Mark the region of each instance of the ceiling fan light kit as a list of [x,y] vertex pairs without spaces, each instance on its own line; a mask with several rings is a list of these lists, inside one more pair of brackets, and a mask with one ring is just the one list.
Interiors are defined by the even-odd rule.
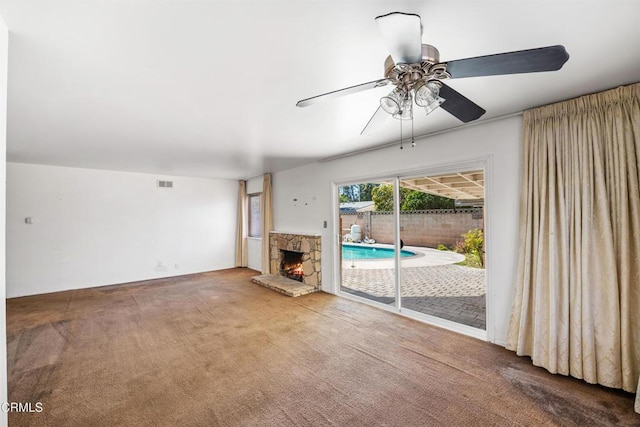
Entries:
[[400,120],[408,120],[412,119],[412,98],[411,93],[400,90],[396,88],[386,96],[382,97],[380,100],[380,105],[384,111],[393,117]]
[[301,100],[295,105],[302,107],[327,99],[387,85],[396,86],[391,92],[380,99],[380,105],[361,133],[366,134],[372,133],[390,116],[399,120],[413,120],[413,103],[424,109],[425,113],[429,114],[440,107],[465,123],[479,119],[486,111],[482,108],[443,82],[448,79],[485,76],[539,72],[559,70],[570,57],[564,47],[560,45],[440,62],[439,50],[432,45],[422,43],[422,23],[419,15],[400,12],[393,12],[375,18],[390,54],[384,61],[384,77],[385,78]]
[[439,96],[440,89],[440,85],[434,81],[429,81],[426,83],[419,83],[416,87],[414,96],[416,105],[424,107],[426,114],[431,113],[446,100]]
[[395,89],[387,95],[380,99],[380,105],[384,111],[391,115],[397,114],[401,109],[400,105],[402,102],[402,94],[399,90]]

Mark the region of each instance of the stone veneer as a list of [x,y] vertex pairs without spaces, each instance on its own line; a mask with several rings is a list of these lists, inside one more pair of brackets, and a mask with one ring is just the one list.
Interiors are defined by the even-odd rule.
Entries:
[[280,266],[283,256],[280,250],[285,250],[303,253],[302,260],[303,268],[304,272],[303,283],[312,286],[317,290],[321,290],[321,235],[312,235],[285,233],[271,231],[269,236],[270,248],[270,268],[272,274],[279,274]]

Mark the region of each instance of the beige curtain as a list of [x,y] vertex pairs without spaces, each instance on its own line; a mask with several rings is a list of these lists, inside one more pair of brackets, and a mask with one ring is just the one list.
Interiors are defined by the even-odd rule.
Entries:
[[524,112],[523,169],[520,208],[520,248],[516,290],[506,348],[532,357],[533,363],[555,373],[574,376],[589,382],[636,392],[640,376],[640,170],[640,83]]
[[265,174],[263,178],[263,190],[261,200],[262,224],[262,274],[270,274],[269,233],[273,228],[272,190],[271,178],[271,174]]
[[247,206],[246,181],[241,180],[239,183],[238,195],[237,218],[236,256],[235,267],[247,267],[248,263],[247,240]]

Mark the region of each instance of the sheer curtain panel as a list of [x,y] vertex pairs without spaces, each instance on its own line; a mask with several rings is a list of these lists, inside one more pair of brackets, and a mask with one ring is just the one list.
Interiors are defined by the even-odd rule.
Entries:
[[241,180],[239,183],[238,197],[237,216],[237,226],[236,249],[236,254],[235,267],[247,267],[248,263],[247,240],[247,206],[246,185],[246,181]]
[[263,191],[261,201],[262,222],[262,274],[270,274],[270,261],[269,248],[270,232],[273,228],[272,190],[271,175],[269,174],[265,174],[263,180]]

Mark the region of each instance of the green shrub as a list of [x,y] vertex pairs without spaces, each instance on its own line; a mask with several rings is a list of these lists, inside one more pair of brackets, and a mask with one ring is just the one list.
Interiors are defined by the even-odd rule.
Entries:
[[444,251],[448,251],[449,249],[446,245],[442,244],[438,244],[437,249],[438,250]]
[[464,240],[456,242],[453,250],[456,252],[465,254],[466,261],[465,264],[473,267],[484,268],[484,242],[483,231],[479,229],[473,229],[462,235]]
[[434,209],[452,209],[455,207],[454,200],[444,197],[413,190],[408,190],[401,205],[401,211],[410,211]]
[[467,252],[465,244],[465,242],[460,240],[456,242],[453,248],[453,251],[459,253],[463,254]]

